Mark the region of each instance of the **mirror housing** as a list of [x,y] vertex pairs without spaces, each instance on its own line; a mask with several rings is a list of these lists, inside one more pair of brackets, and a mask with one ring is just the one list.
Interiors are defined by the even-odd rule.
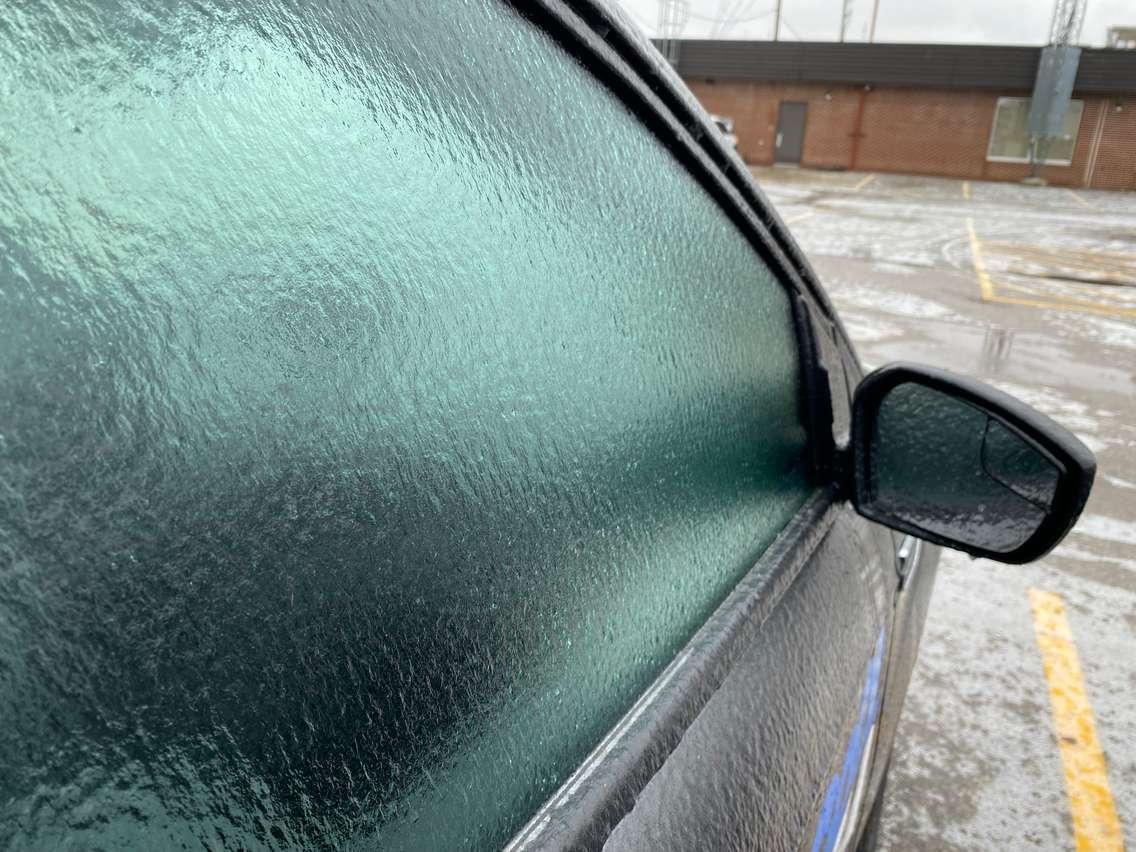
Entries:
[[937,544],[1001,562],[1018,564],[1038,559],[1058,544],[1078,519],[1090,492],[1097,465],[1091,451],[1074,435],[1035,409],[985,384],[938,369],[897,362],[878,369],[862,380],[854,395],[851,436],[851,499],[856,510],[868,519]]

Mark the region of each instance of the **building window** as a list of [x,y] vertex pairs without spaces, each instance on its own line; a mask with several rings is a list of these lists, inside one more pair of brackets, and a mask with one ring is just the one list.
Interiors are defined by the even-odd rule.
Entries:
[[[1029,162],[1029,143],[1028,120],[1031,98],[1000,97],[997,104],[988,149],[987,160],[1002,162]],[[1070,100],[1065,116],[1061,135],[1050,142],[1045,163],[1057,165],[1067,165],[1071,164],[1083,110],[1083,100]]]

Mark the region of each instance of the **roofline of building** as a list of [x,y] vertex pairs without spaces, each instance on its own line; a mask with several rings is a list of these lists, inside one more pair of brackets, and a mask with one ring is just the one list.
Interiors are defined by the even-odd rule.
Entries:
[[[780,82],[813,82],[842,84],[1012,91],[1032,91],[1040,56],[1041,47],[992,45],[713,40],[678,40],[676,70],[684,79]],[[1094,48],[1083,48],[1074,93],[1127,94],[1136,95],[1136,51]]]

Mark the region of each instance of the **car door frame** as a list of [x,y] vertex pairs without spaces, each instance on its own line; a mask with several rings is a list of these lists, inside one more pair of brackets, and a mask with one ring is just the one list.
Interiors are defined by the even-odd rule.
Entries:
[[[733,591],[626,714],[506,847],[511,852],[540,848],[598,848],[615,825],[630,812],[636,798],[666,760],[727,675],[745,644],[775,609],[841,513],[851,511],[839,488],[841,458],[832,436],[832,400],[817,344],[811,313],[824,317],[837,332],[842,352],[861,370],[840,320],[812,268],[736,153],[729,150],[675,72],[617,9],[600,0],[505,0],[523,17],[530,20],[596,76],[656,136],[720,206],[789,293],[800,352],[802,417],[809,435],[814,493]],[[880,768],[869,764],[870,790],[877,786]],[[877,737],[873,751],[878,754],[884,745]]]

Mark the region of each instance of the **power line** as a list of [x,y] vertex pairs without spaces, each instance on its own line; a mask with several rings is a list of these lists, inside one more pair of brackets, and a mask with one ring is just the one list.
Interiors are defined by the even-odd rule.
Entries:
[[[742,15],[727,16],[729,23],[733,25],[756,22],[772,14],[774,14],[776,7],[772,7],[764,11],[753,14],[746,13]],[[699,13],[691,10],[688,16],[689,20],[712,24],[722,20],[722,16],[718,15],[708,15]],[[635,15],[641,22],[644,20]],[[666,0],[661,0],[661,2],[666,2]]]
[[[662,40],[679,38],[690,21],[713,24],[726,24],[726,32],[736,25],[753,23],[774,15],[774,40],[778,38],[782,26],[797,40],[801,40],[801,36],[781,14],[782,1],[778,0],[775,6],[759,12],[752,12],[753,1],[736,14],[726,15],[705,15],[691,10],[688,0],[659,0],[659,17],[654,25],[642,16],[630,5],[624,5],[624,9],[644,30],[650,30],[655,27],[656,37]],[[664,35],[664,23],[668,32],[678,31],[673,35]],[[720,6],[725,5],[726,0]]]
[[739,0],[734,5],[728,15],[722,13],[728,5],[729,0],[722,0],[719,5],[720,17],[711,32],[719,36],[725,36],[735,26],[740,23],[758,20],[769,15],[772,10],[767,10],[755,16],[748,17],[759,0]]
[[715,38],[725,33],[730,27],[729,18],[739,4],[733,0],[719,0],[718,9],[718,13],[715,20],[711,25],[709,32],[710,37]]

